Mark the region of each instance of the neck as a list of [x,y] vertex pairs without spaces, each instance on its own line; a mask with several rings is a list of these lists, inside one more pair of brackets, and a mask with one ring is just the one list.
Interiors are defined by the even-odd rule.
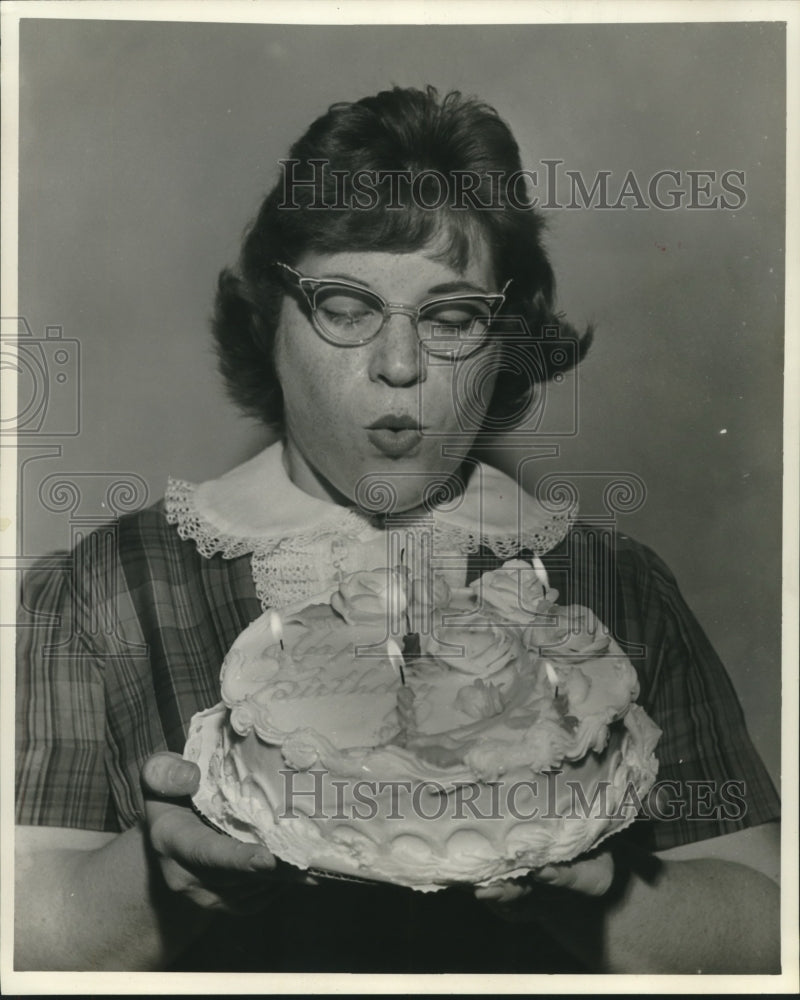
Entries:
[[308,463],[294,444],[289,438],[284,437],[282,459],[285,470],[289,478],[297,487],[315,498],[328,501],[340,506],[353,507],[353,501],[339,490]]
[[[306,493],[318,499],[324,500],[339,506],[352,508],[357,506],[351,497],[342,492],[310,465],[290,438],[284,436],[283,443],[282,462],[287,475],[293,484]],[[391,512],[406,517],[424,516],[431,513],[430,507],[418,501],[409,507]],[[466,484],[473,469],[472,464],[465,461],[452,475],[460,475],[461,480]]]

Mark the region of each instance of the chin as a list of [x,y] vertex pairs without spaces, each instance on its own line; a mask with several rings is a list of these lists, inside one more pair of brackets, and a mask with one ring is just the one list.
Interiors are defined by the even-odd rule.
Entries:
[[405,512],[440,499],[445,499],[451,495],[443,482],[457,470],[459,463],[449,464],[445,467],[414,466],[400,461],[387,467],[377,463],[356,482],[350,493],[354,502],[365,511],[380,514]]

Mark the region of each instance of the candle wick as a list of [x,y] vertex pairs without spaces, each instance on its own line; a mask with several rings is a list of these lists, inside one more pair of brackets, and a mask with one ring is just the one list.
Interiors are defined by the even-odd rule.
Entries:
[[281,651],[285,651],[285,646],[282,637],[279,641]]

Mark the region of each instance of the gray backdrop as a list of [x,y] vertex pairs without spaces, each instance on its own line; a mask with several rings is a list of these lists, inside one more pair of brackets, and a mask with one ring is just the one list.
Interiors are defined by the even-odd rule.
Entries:
[[[597,505],[597,485],[613,474],[635,474],[646,486],[645,504],[618,519],[618,528],[655,548],[668,562],[735,679],[757,745],[774,777],[779,775],[783,243],[784,33],[776,24],[448,27],[316,27],[35,20],[21,23],[20,307],[36,341],[60,326],[38,354],[51,379],[44,396],[21,374],[20,406],[25,407],[21,478],[24,556],[68,546],[76,526],[108,515],[108,482],[128,481],[128,495],[116,493],[120,509],[162,496],[167,474],[200,481],[232,467],[269,440],[263,432],[237,415],[220,390],[207,331],[216,273],[236,258],[238,241],[293,139],[333,100],[357,98],[394,84],[463,89],[493,103],[517,133],[526,165],[542,172],[542,159],[558,159],[590,180],[607,169],[613,193],[631,169],[643,185],[657,170],[688,170],[745,171],[746,202],[736,210],[548,210],[549,244],[559,281],[559,306],[578,324],[595,321],[598,341],[580,374],[549,394],[541,441],[560,445],[560,457],[533,463],[526,482],[557,471],[601,473],[583,477],[585,510]],[[579,401],[577,434],[547,436],[570,425],[576,389]],[[81,496],[58,494],[61,474],[79,484]],[[499,451],[497,461],[513,469],[514,452]]]

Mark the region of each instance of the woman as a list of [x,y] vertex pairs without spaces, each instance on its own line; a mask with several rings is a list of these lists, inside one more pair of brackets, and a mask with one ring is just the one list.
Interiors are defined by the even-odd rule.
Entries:
[[[224,477],[200,486],[171,482],[164,503],[120,521],[116,559],[91,538],[77,550],[70,582],[32,573],[26,583],[25,606],[49,612],[53,625],[21,635],[19,683],[17,965],[22,968],[222,969],[391,971],[772,971],[777,967],[776,796],[749,739],[729,681],[661,562],[627,538],[597,550],[589,533],[517,492],[517,484],[473,459],[481,432],[507,428],[520,418],[536,384],[583,354],[590,343],[563,325],[559,340],[541,335],[555,326],[552,273],[541,244],[539,218],[519,199],[519,152],[509,129],[490,107],[453,95],[397,89],[328,111],[298,142],[245,240],[239,273],[220,277],[215,329],[223,373],[237,402],[282,432],[281,442]],[[606,596],[594,586],[600,564],[614,572],[614,634],[636,649],[645,708],[662,727],[661,773],[673,780],[679,814],[692,787],[739,781],[745,808],[729,814],[713,801],[702,818],[660,814],[589,858],[471,893],[453,889],[430,897],[398,889],[313,883],[265,851],[218,835],[188,808],[197,770],[179,759],[191,715],[219,700],[220,661],[241,630],[265,608],[318,592],[342,570],[373,568],[386,545],[387,514],[433,518],[436,551],[463,580],[511,555],[540,554],[561,592],[596,609]],[[460,516],[477,497],[486,516],[480,524]]]

